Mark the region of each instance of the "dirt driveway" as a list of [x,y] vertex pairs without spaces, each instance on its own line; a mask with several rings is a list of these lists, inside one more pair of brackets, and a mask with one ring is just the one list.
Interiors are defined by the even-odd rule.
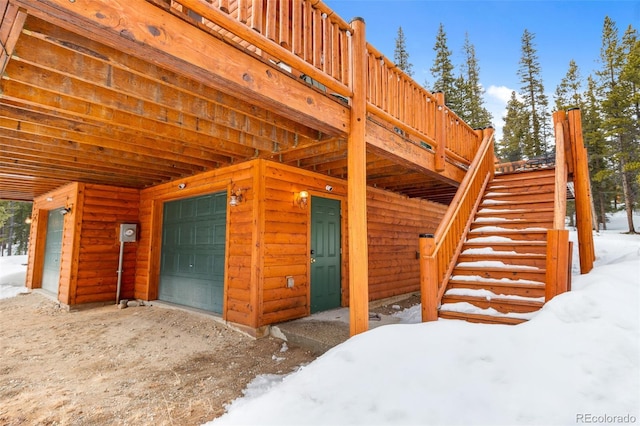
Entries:
[[114,305],[69,313],[39,293],[0,300],[0,425],[199,425],[223,414],[225,404],[242,395],[242,391],[255,376],[262,374],[284,374],[314,360],[313,354],[301,348],[283,346],[283,341],[271,338],[255,340],[224,326],[207,316],[158,306],[146,306],[117,309]]

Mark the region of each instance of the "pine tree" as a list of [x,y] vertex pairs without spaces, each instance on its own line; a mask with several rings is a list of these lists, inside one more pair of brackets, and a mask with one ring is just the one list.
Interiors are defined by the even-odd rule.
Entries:
[[566,75],[565,75],[556,89],[555,96],[555,104],[556,110],[564,110],[576,107],[581,108],[582,106],[582,82],[579,70],[576,62],[572,59],[569,64],[569,67]]
[[492,118],[491,114],[484,106],[484,91],[481,84],[479,75],[480,71],[478,62],[475,55],[475,48],[469,39],[468,34],[465,34],[465,41],[463,47],[463,51],[465,59],[461,67],[461,77],[457,79],[455,84],[456,90],[460,92],[460,110],[456,111],[465,122],[474,128],[485,127],[491,124]]
[[[625,36],[625,40],[624,44],[627,48],[626,62],[622,72],[621,80],[628,86],[628,91],[629,111],[631,119],[628,128],[632,151],[629,153],[630,157],[627,166],[627,171],[636,177],[632,182],[636,187],[640,185],[640,40],[638,40],[637,33],[632,27],[629,27]],[[635,189],[634,193],[639,193]]]
[[25,222],[26,218],[31,215],[31,203],[10,201],[0,201],[0,255],[7,255],[26,254],[29,234],[29,226]]
[[534,43],[534,34],[525,29],[522,38],[522,56],[519,63],[518,75],[522,84],[521,89],[522,102],[528,111],[530,128],[524,140],[524,155],[528,158],[538,157],[547,154],[547,139],[549,125],[548,100],[544,92],[544,88],[541,77],[541,72],[537,54]]
[[446,92],[445,101],[446,105],[461,118],[466,122],[466,114],[465,96],[467,91],[466,87],[467,85],[466,81],[462,75],[460,75],[454,79],[452,87],[449,91]]
[[629,60],[634,61],[634,54],[637,37],[636,32],[630,25],[621,43],[616,23],[607,16],[604,21],[600,59],[603,68],[597,72],[600,82],[600,95],[603,99],[601,105],[603,117],[602,125],[608,146],[608,154],[616,166],[615,168],[622,191],[628,220],[628,233],[635,233],[633,218],[634,199],[633,194],[633,187],[637,174],[637,170],[634,166],[638,158],[638,152],[637,115],[634,119],[634,76],[638,71],[630,69]]
[[587,147],[589,163],[589,173],[591,180],[593,201],[598,223],[602,225],[603,229],[606,229],[606,214],[615,198],[615,182],[613,170],[614,166],[608,157],[608,151],[602,127],[602,117],[600,109],[600,100],[598,96],[596,83],[591,75],[587,80],[587,89],[584,95],[582,107],[582,127],[585,146]]
[[406,40],[401,25],[398,29],[395,48],[394,53],[394,59],[396,66],[410,76],[413,76],[413,65],[409,61],[409,54],[406,48]]
[[[453,73],[454,69],[451,59],[452,52],[449,49],[447,45],[447,39],[443,24],[441,22],[440,24],[436,38],[436,42],[433,50],[437,53],[430,71],[434,79],[433,90],[434,92],[441,91],[445,93],[445,101],[448,97],[453,95],[455,78]],[[449,102],[446,103],[450,106]]]
[[507,112],[505,118],[505,124],[503,130],[503,136],[502,140],[498,145],[498,155],[503,162],[508,162],[517,161],[523,159],[524,150],[525,150],[524,142],[529,130],[529,120],[528,113],[524,104],[519,100],[515,91],[513,91],[510,99],[507,105]]

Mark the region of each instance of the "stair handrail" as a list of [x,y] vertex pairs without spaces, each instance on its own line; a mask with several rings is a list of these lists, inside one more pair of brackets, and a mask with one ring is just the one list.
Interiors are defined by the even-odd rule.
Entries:
[[478,130],[478,138],[482,137],[482,141],[476,154],[449,207],[434,234],[420,234],[420,256],[422,317],[423,321],[437,320],[437,310],[444,293],[448,279],[451,274],[457,258],[476,211],[480,203],[486,187],[493,177],[495,169],[494,164],[494,132],[493,128]]

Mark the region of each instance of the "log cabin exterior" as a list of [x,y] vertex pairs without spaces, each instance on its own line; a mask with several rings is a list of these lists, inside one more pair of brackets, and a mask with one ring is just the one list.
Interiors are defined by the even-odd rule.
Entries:
[[[270,324],[302,317],[319,310],[350,305],[352,335],[368,328],[368,301],[420,291],[423,299],[423,320],[434,319],[453,263],[482,193],[494,174],[492,129],[472,129],[445,106],[443,94],[428,93],[366,41],[365,24],[360,18],[347,23],[320,1],[294,0],[6,0],[0,1],[3,76],[0,82],[0,199],[34,201],[26,285],[52,291],[65,306],[115,302],[118,297],[168,301],[211,311],[256,336],[264,335]],[[121,224],[136,224],[135,242],[120,243]]]

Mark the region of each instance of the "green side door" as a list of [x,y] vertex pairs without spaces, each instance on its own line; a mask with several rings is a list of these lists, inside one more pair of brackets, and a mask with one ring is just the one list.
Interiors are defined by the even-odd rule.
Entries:
[[340,201],[312,196],[311,206],[311,313],[337,308],[341,306],[341,240],[340,231],[341,227],[340,208]]
[[48,216],[43,267],[42,282],[41,288],[57,296],[58,294],[60,274],[60,263],[62,248],[62,244],[64,217],[62,214],[63,208],[49,211]]
[[160,300],[192,307],[222,314],[224,286],[227,196],[225,192],[224,192],[164,203],[163,230],[159,292]]

